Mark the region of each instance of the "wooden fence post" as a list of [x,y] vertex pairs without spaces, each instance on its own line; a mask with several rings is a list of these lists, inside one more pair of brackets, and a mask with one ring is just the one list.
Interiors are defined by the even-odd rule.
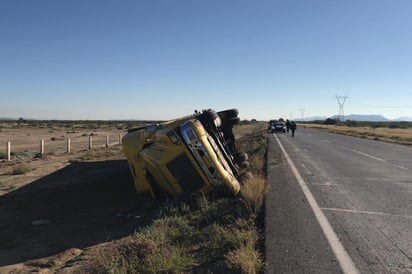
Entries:
[[71,149],[71,142],[70,138],[67,138],[67,153],[70,153]]
[[106,135],[106,148],[110,147],[109,146],[109,135]]
[[122,143],[122,133],[119,133],[119,145],[123,144]]
[[40,144],[40,155],[43,156],[44,154],[44,139],[41,139]]
[[89,149],[92,149],[92,136],[89,136]]
[[11,159],[10,154],[11,156],[11,142],[9,142],[11,141],[7,142],[7,161],[10,161]]

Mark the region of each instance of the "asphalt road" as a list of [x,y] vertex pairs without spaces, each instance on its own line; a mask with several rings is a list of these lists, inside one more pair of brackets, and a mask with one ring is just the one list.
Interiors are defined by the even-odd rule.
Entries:
[[269,186],[265,207],[265,253],[268,273],[412,273],[412,148],[375,141],[328,133],[311,129],[299,128],[294,138],[288,133],[270,134],[268,153],[268,172],[267,179]]

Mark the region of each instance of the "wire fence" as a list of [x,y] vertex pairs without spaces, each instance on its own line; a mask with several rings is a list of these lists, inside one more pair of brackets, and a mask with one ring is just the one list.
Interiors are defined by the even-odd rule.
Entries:
[[[40,139],[36,142],[25,142],[24,140],[8,141],[3,148],[0,146],[0,159],[4,159],[7,161],[12,161],[19,160],[23,158],[34,157],[41,157],[46,154],[59,155],[94,149],[95,148],[109,147],[117,145],[121,145],[122,141],[123,133],[118,134],[98,135],[85,135],[70,137],[54,137],[47,139]],[[33,141],[33,138],[29,139]]]

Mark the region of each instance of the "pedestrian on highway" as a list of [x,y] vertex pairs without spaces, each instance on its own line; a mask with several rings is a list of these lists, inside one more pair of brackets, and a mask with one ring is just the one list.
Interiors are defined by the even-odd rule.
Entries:
[[297,126],[296,123],[293,121],[291,121],[290,124],[290,129],[292,133],[292,137],[294,137],[295,133],[296,128],[297,130]]
[[287,132],[289,132],[291,124],[289,120],[287,118],[286,122],[286,126]]

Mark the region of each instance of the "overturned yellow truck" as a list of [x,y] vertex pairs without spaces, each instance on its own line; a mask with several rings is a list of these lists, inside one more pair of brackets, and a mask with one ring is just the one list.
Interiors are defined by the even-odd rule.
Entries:
[[215,191],[236,195],[240,189],[240,181],[249,174],[240,172],[249,166],[247,154],[238,152],[236,147],[233,126],[239,123],[238,109],[230,109],[217,112],[211,109],[200,111],[195,111],[194,114],[173,120],[142,127],[130,129],[122,140],[123,150],[127,158],[137,193],[150,193],[154,199],[165,195],[177,196],[183,193],[203,192],[207,193]]

